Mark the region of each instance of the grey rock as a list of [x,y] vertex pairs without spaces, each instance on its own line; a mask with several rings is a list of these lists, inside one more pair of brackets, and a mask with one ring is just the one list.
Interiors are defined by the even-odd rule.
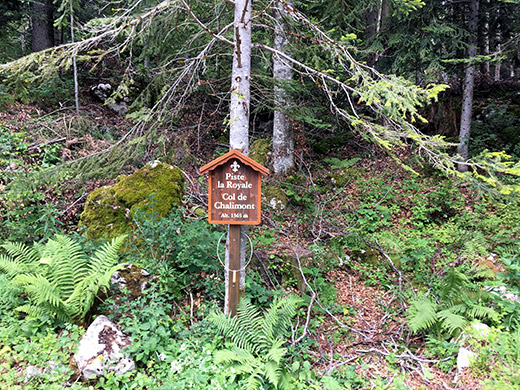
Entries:
[[122,101],[123,102],[119,102],[111,103],[107,104],[107,107],[111,110],[113,111],[121,117],[125,115],[128,109],[128,106],[126,102]]
[[459,350],[457,357],[457,373],[461,373],[464,369],[470,367],[471,361],[474,360],[477,355],[473,352],[465,347],[461,347]]
[[112,93],[112,87],[110,84],[106,83],[101,83],[91,87],[91,91],[92,95],[93,95],[102,102],[104,103]]
[[31,365],[29,365],[25,370],[24,376],[25,375],[24,379],[24,383],[28,383],[30,381],[34,378],[42,374],[42,370],[39,368],[35,366]]
[[140,296],[149,284],[149,273],[141,267],[130,263],[126,263],[123,268],[115,272],[112,276],[110,282],[116,290],[116,294],[121,294],[125,290],[134,298]]
[[79,345],[78,351],[74,356],[76,363],[84,378],[89,379],[96,377],[102,376],[104,372],[113,372],[120,375],[135,369],[135,364],[133,360],[121,352],[122,348],[131,344],[130,339],[120,331],[118,327],[106,317],[101,315],[91,324],[82,338]]

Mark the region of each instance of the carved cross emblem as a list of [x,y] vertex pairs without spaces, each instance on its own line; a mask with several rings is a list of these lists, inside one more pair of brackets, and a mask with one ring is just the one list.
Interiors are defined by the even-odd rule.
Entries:
[[236,173],[240,167],[240,165],[236,162],[238,161],[234,161],[234,162],[231,166],[233,172]]

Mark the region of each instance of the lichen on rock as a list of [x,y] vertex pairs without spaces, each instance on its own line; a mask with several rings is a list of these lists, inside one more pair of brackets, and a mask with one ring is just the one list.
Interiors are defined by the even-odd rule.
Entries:
[[280,187],[273,185],[267,185],[263,187],[263,191],[264,203],[267,203],[273,210],[280,211],[284,210],[286,207],[288,202],[287,197],[284,191]]
[[168,164],[155,161],[148,164],[131,175],[119,177],[115,185],[102,187],[95,190],[87,197],[85,208],[80,217],[79,227],[86,228],[88,237],[97,239],[102,238],[110,239],[117,236],[131,232],[130,219],[137,213],[142,213],[159,217],[165,217],[175,207],[180,205],[184,192],[184,175],[179,169]]

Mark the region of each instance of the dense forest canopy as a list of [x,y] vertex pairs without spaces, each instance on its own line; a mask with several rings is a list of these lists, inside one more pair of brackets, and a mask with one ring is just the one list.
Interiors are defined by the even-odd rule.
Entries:
[[[520,386],[518,344],[520,337],[520,202],[520,0],[162,0],[6,0],[0,5],[0,388],[19,389],[99,388],[104,389],[214,389],[515,388]],[[231,271],[225,227],[207,224],[208,184],[198,169],[231,149],[238,149],[271,171],[262,184],[262,224],[241,232],[241,266]],[[238,277],[241,297],[236,316],[228,316],[228,285]],[[90,357],[82,357],[89,336],[108,345]],[[90,336],[101,322],[102,333]]]

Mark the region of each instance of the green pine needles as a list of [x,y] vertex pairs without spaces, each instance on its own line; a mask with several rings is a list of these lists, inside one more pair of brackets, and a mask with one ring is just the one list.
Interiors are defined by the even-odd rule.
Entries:
[[224,363],[230,364],[238,375],[242,375],[246,378],[244,388],[249,390],[258,389],[263,385],[269,383],[278,389],[290,389],[289,379],[290,375],[284,366],[282,359],[286,352],[284,345],[286,337],[291,325],[291,319],[296,313],[296,309],[301,300],[296,296],[275,299],[268,310],[264,314],[251,303],[249,299],[242,299],[238,305],[237,316],[231,318],[221,313],[212,313],[209,318],[226,337],[235,345],[230,349],[221,350],[215,353],[215,364]]
[[450,337],[463,330],[469,320],[479,319],[483,319],[496,322],[499,318],[497,311],[487,305],[490,300],[490,293],[471,282],[467,276],[453,269],[446,274],[439,298],[440,304],[429,298],[417,299],[412,301],[406,315],[409,327],[413,334],[423,331],[432,331],[440,336],[443,335]]
[[126,236],[120,236],[105,244],[100,248],[89,258],[82,249],[79,243],[66,235],[57,235],[45,244],[34,243],[32,248],[20,243],[6,243],[0,246],[6,251],[7,255],[0,255],[0,270],[8,275],[13,285],[21,288],[27,295],[29,302],[16,309],[27,314],[31,317],[40,318],[50,317],[67,322],[78,322],[83,319],[93,304],[95,296],[101,287],[108,288],[112,274],[117,270],[121,268],[122,264],[117,264],[118,252]]

